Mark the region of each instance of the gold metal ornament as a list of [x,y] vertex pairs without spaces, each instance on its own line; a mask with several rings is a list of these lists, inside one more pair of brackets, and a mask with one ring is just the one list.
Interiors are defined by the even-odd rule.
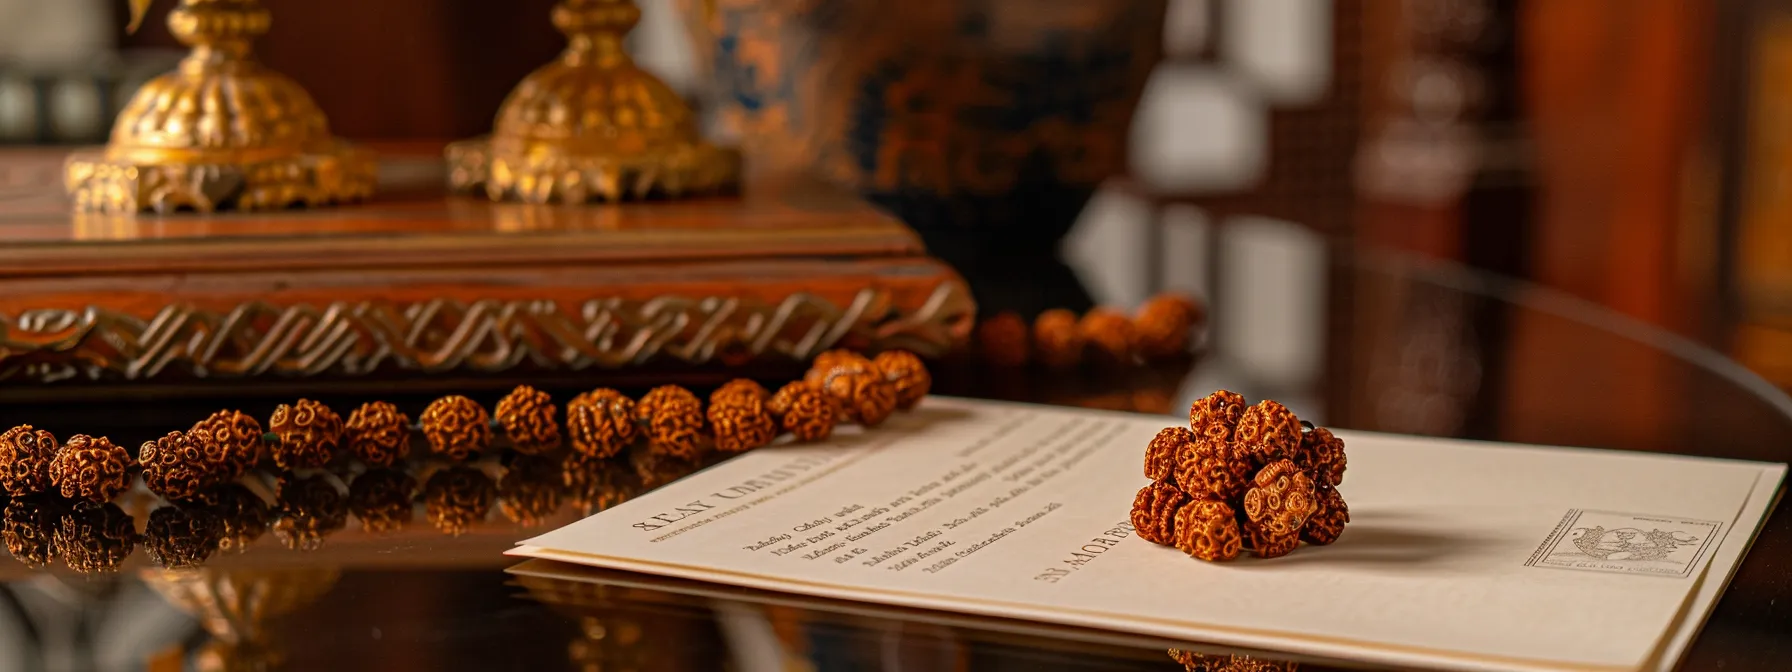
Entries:
[[560,58],[527,76],[501,105],[492,136],[455,143],[446,148],[452,190],[484,194],[493,200],[514,200],[532,203],[611,202],[729,190],[739,181],[740,153],[703,141],[694,111],[673,89],[635,64],[622,43],[641,15],[633,0],[563,0],[553,9],[552,22],[570,41]]
[[[154,212],[282,209],[299,205],[311,207],[366,199],[375,188],[377,167],[372,153],[331,136],[326,118],[306,91],[291,79],[256,62],[249,51],[252,40],[270,29],[270,13],[256,0],[182,0],[167,19],[172,35],[193,49],[176,70],[144,84],[120,114],[106,149],[73,154],[65,166],[65,184],[78,211],[114,214]],[[131,0],[131,30],[135,30],[153,0]]]

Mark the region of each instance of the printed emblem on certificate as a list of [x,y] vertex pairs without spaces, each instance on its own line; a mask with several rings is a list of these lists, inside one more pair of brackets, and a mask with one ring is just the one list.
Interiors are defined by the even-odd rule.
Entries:
[[1574,509],[1569,511],[1526,564],[1530,566],[1675,577],[1689,577],[1706,553],[1722,539],[1723,524],[1719,522],[1674,517]]

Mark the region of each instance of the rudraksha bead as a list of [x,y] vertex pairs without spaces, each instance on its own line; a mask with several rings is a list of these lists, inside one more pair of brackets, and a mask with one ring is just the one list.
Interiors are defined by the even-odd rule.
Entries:
[[618,461],[591,457],[575,452],[566,459],[561,476],[563,485],[572,504],[582,516],[589,516],[631,498],[641,490],[639,480],[631,466],[622,464]]
[[1172,484],[1161,482],[1155,482],[1144,487],[1137,492],[1130,514],[1130,522],[1140,538],[1153,543],[1166,545],[1173,544],[1176,538],[1176,514],[1188,500],[1187,496]]
[[718,450],[725,452],[741,452],[769,445],[777,434],[777,427],[771,413],[767,410],[764,397],[748,391],[723,389],[712,395],[706,414]]
[[1133,355],[1135,335],[1132,322],[1125,314],[1110,308],[1098,307],[1085,314],[1077,326],[1079,336],[1089,348],[1099,355],[1101,362],[1110,364],[1131,362]]
[[914,408],[929,392],[932,382],[931,375],[920,358],[911,352],[903,350],[892,350],[880,353],[873,359],[873,365],[894,388],[898,409],[906,410]]
[[452,461],[461,462],[486,449],[491,441],[490,419],[486,410],[472,399],[459,395],[450,395],[436,400],[427,407],[421,417],[422,429],[433,453],[443,456]]
[[59,448],[58,442],[50,432],[36,429],[29,425],[20,425],[0,434],[0,488],[14,497],[21,497],[47,492],[51,487],[51,464]]
[[646,425],[648,438],[654,450],[685,459],[694,459],[700,452],[706,440],[702,404],[694,394],[680,386],[668,385],[653,389],[635,406],[636,419]]
[[214,512],[195,507],[165,506],[151,512],[147,521],[143,542],[153,562],[169,569],[185,569],[199,566],[217,549],[224,533],[223,523]]
[[497,486],[498,505],[501,512],[511,521],[524,528],[535,527],[558,511],[561,505],[561,465],[559,461],[545,456],[520,455],[509,463]]
[[209,490],[205,498],[217,514],[223,527],[219,547],[220,551],[240,553],[246,552],[249,545],[259,539],[268,530],[271,514],[268,505],[263,499],[239,483],[227,483]]
[[109,502],[130,486],[129,469],[133,462],[128,452],[105,438],[85,435],[72,436],[52,461],[51,474],[52,481],[64,498],[99,503]]
[[1233,502],[1249,486],[1252,473],[1250,462],[1237,454],[1234,446],[1226,442],[1208,438],[1198,438],[1178,455],[1175,475],[1176,481],[1193,499]]
[[1287,555],[1299,547],[1300,539],[1298,532],[1290,534],[1281,534],[1271,530],[1258,523],[1246,520],[1242,525],[1249,551],[1258,557],[1268,559]]
[[850,371],[859,372],[870,371],[875,368],[871,360],[856,352],[842,349],[837,349],[824,352],[815,357],[805,375],[805,381],[819,387],[834,370],[843,368]]
[[887,419],[894,411],[897,403],[894,386],[874,370],[838,365],[822,377],[819,389],[833,397],[838,403],[846,420],[868,428],[875,427]]
[[389,469],[371,469],[358,475],[351,483],[349,489],[349,507],[352,514],[359,520],[364,531],[375,534],[387,534],[402,530],[413,518],[414,508],[413,504],[417,486],[415,479],[405,473]]
[[806,442],[823,440],[830,436],[841,412],[835,399],[803,381],[794,381],[781,388],[767,403],[767,407],[778,419],[783,430],[790,432],[797,440]]
[[1218,390],[1192,403],[1190,410],[1190,428],[1197,436],[1226,441],[1233,440],[1234,431],[1247,408],[1246,400],[1240,395],[1226,390]]
[[1242,549],[1242,540],[1234,509],[1225,502],[1195,500],[1185,504],[1175,513],[1177,533],[1174,542],[1177,548],[1197,558],[1208,561],[1224,561],[1236,558]]
[[1316,427],[1304,433],[1298,455],[1297,465],[1313,479],[1317,485],[1334,487],[1341,484],[1347,464],[1344,441],[1324,427]]
[[557,419],[558,409],[547,393],[530,386],[524,385],[517,387],[500,401],[495,408],[495,416],[499,424],[504,430],[513,450],[526,455],[542,454],[557,449],[562,441],[560,429]]
[[1269,464],[1257,473],[1243,499],[1244,512],[1252,523],[1261,528],[1267,535],[1275,537],[1292,537],[1297,535],[1318,506],[1317,494],[1313,482],[1289,460],[1283,459]]
[[264,444],[264,433],[261,425],[255,418],[236,410],[220,410],[189,428],[189,434],[205,435],[211,450],[215,451],[213,460],[228,465],[223,480],[235,480],[252,469],[261,461]]
[[1153,298],[1140,307],[1133,322],[1137,347],[1141,355],[1150,358],[1170,357],[1188,352],[1189,335],[1196,324],[1201,320],[1201,309],[1199,304],[1189,297],[1178,294],[1164,294]]
[[1160,431],[1147,446],[1144,463],[1144,475],[1154,481],[1172,480],[1182,452],[1189,447],[1195,436],[1190,430],[1180,427],[1167,427]]
[[0,536],[11,555],[30,568],[41,568],[46,566],[57,556],[54,539],[59,519],[62,513],[61,507],[55,500],[32,498],[16,498],[5,506],[3,520],[0,524]]
[[227,463],[208,461],[208,455],[214,455],[206,433],[172,432],[160,438],[143,443],[140,448],[138,457],[146,487],[171,502],[180,502],[196,499],[208,487],[223,480],[230,468]]
[[1073,312],[1065,309],[1051,309],[1040,314],[1035,320],[1032,331],[1034,351],[1040,362],[1051,368],[1067,368],[1080,364],[1086,340],[1079,328],[1079,320]]
[[1299,668],[1299,663],[1269,660],[1241,655],[1213,654],[1203,654],[1170,648],[1169,654],[1172,659],[1185,666],[1185,672],[1296,672]]
[[301,399],[294,405],[279,405],[270,418],[269,426],[278,440],[272,451],[274,463],[282,470],[323,467],[333,459],[338,451],[343,432],[343,422],[339,415],[324,404],[307,399]]
[[594,458],[607,458],[616,454],[635,440],[639,431],[635,419],[636,403],[613,389],[602,388],[577,396],[567,407],[567,426],[575,451]]
[[368,466],[377,467],[391,466],[409,456],[411,435],[409,417],[389,402],[377,401],[363,404],[354,411],[347,422],[345,436],[351,453]]
[[761,385],[753,380],[741,378],[731,380],[720,387],[711,395],[712,404],[717,399],[738,395],[742,395],[763,400],[769,396],[769,392]]
[[1301,529],[1300,539],[1315,545],[1327,545],[1335,542],[1349,522],[1349,512],[1346,502],[1334,487],[1323,486],[1318,489],[1318,508]]
[[1302,442],[1302,429],[1298,417],[1281,403],[1271,400],[1264,400],[1246,410],[1239,420],[1233,439],[1240,451],[1249,456],[1257,464],[1267,464],[1273,461],[1295,457]]
[[277,498],[279,510],[273,525],[275,534],[288,549],[310,551],[321,548],[326,536],[346,526],[348,510],[346,499],[328,477],[322,475],[300,478],[290,476],[282,477]]
[[61,517],[55,536],[55,547],[64,564],[78,573],[107,573],[116,571],[135,548],[138,541],[133,519],[115,504],[106,503],[98,506],[79,508]]
[[1019,315],[1012,312],[1001,312],[985,320],[978,326],[977,335],[978,351],[983,361],[998,367],[1019,367],[1026,364],[1030,355],[1030,337],[1028,324]]
[[455,537],[470,531],[472,527],[486,518],[495,499],[495,488],[490,479],[483,471],[465,466],[455,466],[437,472],[429,478],[424,487],[426,517],[437,530]]

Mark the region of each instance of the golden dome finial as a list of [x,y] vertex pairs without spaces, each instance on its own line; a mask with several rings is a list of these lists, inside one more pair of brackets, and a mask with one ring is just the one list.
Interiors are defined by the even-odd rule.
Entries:
[[553,10],[552,23],[568,37],[569,45],[559,58],[526,77],[507,98],[497,116],[493,136],[449,145],[450,185],[457,191],[482,193],[494,200],[519,200],[531,203],[613,201],[726,190],[739,179],[739,153],[702,140],[695,115],[683,98],[650,73],[638,68],[622,46],[625,35],[641,18],[634,0],[562,0]]
[[[202,212],[232,208],[247,210],[279,209],[297,205],[314,206],[364,199],[373,192],[376,168],[372,155],[329,135],[327,119],[298,83],[255,62],[249,50],[254,39],[270,29],[270,15],[258,0],[183,0],[168,16],[171,34],[193,49],[177,69],[145,84],[120,113],[106,150],[70,156],[64,178],[78,211],[108,213],[171,212],[186,208]],[[152,0],[130,0],[132,30],[138,26]]]

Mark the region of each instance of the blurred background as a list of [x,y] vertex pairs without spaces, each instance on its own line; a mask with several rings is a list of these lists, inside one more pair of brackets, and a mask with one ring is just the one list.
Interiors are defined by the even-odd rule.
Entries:
[[[1131,305],[1164,288],[1192,291],[1213,301],[1217,341],[1248,332],[1230,350],[1290,379],[1317,375],[1330,241],[1413,251],[1535,281],[1726,352],[1781,386],[1792,386],[1792,210],[1785,183],[1792,142],[1781,129],[1792,87],[1792,4],[1762,0],[1577,0],[1114,0],[1099,3],[978,0],[885,3],[806,0],[640,0],[645,17],[630,39],[639,60],[716,117],[715,131],[761,147],[754,158],[820,166],[919,228],[935,251],[972,277],[986,306],[1030,313],[1067,302]],[[553,0],[270,1],[276,28],[257,45],[261,59],[304,84],[329,115],[336,133],[357,140],[448,140],[488,133],[496,107],[520,78],[558,53],[564,42],[546,19]],[[172,1],[155,8],[140,33],[126,35],[124,0],[0,0],[0,144],[68,146],[103,142],[114,114],[140,82],[169,68],[183,53],[162,24]],[[1017,268],[1012,260],[1043,244],[1065,267]],[[978,276],[1015,276],[1062,291],[1017,291]],[[997,188],[966,187],[991,174],[1007,178]],[[882,101],[873,119],[863,98]],[[968,66],[982,81],[961,82]]]

